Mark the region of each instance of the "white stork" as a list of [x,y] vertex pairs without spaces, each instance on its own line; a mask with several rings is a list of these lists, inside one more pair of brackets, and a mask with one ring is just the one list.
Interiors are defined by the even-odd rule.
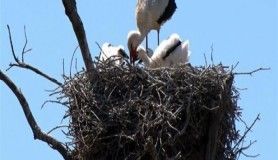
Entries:
[[147,54],[145,49],[141,47],[138,47],[137,52],[139,60],[140,59],[144,62],[145,66],[149,68],[172,67],[182,63],[184,63],[188,62],[191,52],[190,54],[189,47],[189,41],[184,41],[182,42],[180,38],[177,34],[172,34],[168,39],[163,41],[157,48],[154,52],[154,53],[150,58]]
[[157,30],[158,40],[158,45],[159,43],[159,35],[160,27],[167,21],[171,18],[175,11],[177,7],[176,5],[175,0],[137,0],[136,13],[137,26],[138,30],[129,32],[128,37],[128,46],[130,53],[130,60],[133,65],[136,57],[136,51],[139,45],[141,44],[145,37],[146,37],[146,48],[148,48],[148,40],[147,36],[150,31],[153,30]]
[[129,58],[125,51],[123,46],[119,45],[120,46],[114,46],[111,44],[106,42],[106,43],[103,44],[101,49],[100,58],[99,60],[103,62],[104,62],[108,60],[112,61],[114,65],[119,65],[123,63],[124,58]]
[[[144,48],[140,46],[139,47],[137,50],[138,52],[140,47],[140,50],[144,50],[142,51],[147,54],[148,57],[152,57],[153,53],[153,49],[152,51],[149,47],[146,52],[146,50],[144,49],[146,48]],[[137,59],[134,61],[139,60],[138,64],[140,64],[144,61],[142,59],[138,59],[138,57],[137,55]]]

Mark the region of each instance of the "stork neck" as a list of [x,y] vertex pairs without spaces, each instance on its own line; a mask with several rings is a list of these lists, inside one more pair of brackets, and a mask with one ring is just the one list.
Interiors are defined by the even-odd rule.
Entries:
[[145,38],[150,31],[149,29],[145,28],[138,28],[138,29],[140,36],[141,38],[142,36],[142,40]]
[[145,31],[142,32],[140,31],[137,32],[137,37],[135,38],[135,42],[134,47],[136,47],[137,48],[143,41],[146,36],[147,35]]
[[147,54],[146,52],[142,53],[144,52],[139,52],[138,55],[139,58],[144,62],[145,66],[148,66],[146,67],[150,66],[152,60],[151,59]]

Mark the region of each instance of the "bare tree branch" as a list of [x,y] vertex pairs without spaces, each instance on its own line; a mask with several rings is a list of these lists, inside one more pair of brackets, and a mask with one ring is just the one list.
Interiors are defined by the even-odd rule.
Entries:
[[73,28],[74,31],[80,47],[84,63],[89,74],[89,76],[91,76],[91,72],[94,68],[92,59],[87,41],[85,30],[83,26],[83,24],[79,15],[77,11],[76,2],[75,0],[62,0],[65,10],[65,12],[72,24]]
[[58,129],[63,128],[68,128],[70,126],[66,125],[59,125],[61,126],[57,126],[52,129],[46,133],[48,134],[48,135],[52,132]]
[[[22,57],[21,61],[24,62],[24,54],[32,50],[30,49],[26,50],[27,44],[28,44],[28,40],[26,32],[26,26],[24,26],[24,32],[25,42],[24,46],[22,50]],[[10,33],[10,32],[9,31],[9,33]]]
[[54,83],[60,86],[62,85],[62,83],[55,79],[49,76],[38,69],[28,64],[27,64],[20,62],[16,64],[11,63],[10,66],[11,67],[15,66],[18,67],[28,69],[38,74]]
[[271,70],[270,69],[272,68],[258,68],[258,69],[248,72],[237,72],[233,74],[236,75],[250,75],[251,76],[255,73],[259,71]]
[[24,26],[25,38],[25,43],[21,55],[22,53],[22,60],[20,61],[16,55],[15,52],[12,37],[9,25],[7,25],[9,35],[9,39],[12,52],[12,54],[16,63],[10,63],[8,70],[13,67],[18,67],[30,70],[45,78],[58,85],[59,86],[63,85],[62,84],[62,83],[55,79],[44,73],[40,70],[24,62],[24,54],[31,50],[29,48],[27,51],[25,50],[27,45],[28,40],[27,42],[26,30]]
[[238,155],[239,155],[238,158],[239,159],[241,154],[245,156],[246,157],[251,158],[255,158],[259,156],[260,156],[260,154],[252,155],[251,155],[244,153],[244,150],[246,150],[250,148],[253,144],[257,142],[258,141],[252,141],[254,142],[250,142],[247,146],[243,147],[243,146],[235,152],[237,156]]
[[29,125],[32,130],[34,137],[34,139],[38,139],[46,143],[52,148],[56,150],[67,160],[72,160],[71,155],[69,150],[67,150],[63,144],[54,138],[48,135],[41,130],[36,121],[31,111],[28,103],[26,99],[22,93],[12,81],[0,70],[0,80],[2,80],[11,90],[15,95],[20,103],[24,113]]
[[233,149],[234,150],[238,147],[240,143],[244,140],[246,136],[250,131],[252,129],[256,122],[260,120],[260,114],[258,114],[256,118],[253,122],[250,127],[248,127],[246,131],[245,131],[243,135],[234,146]]

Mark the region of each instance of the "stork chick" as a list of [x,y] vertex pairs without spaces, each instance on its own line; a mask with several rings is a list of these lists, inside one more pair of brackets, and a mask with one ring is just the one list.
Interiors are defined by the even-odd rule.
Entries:
[[148,40],[147,36],[150,31],[153,30],[157,30],[158,44],[159,46],[159,32],[162,25],[172,17],[175,12],[177,7],[175,1],[176,0],[137,0],[136,13],[135,11],[136,16],[137,26],[138,30],[129,32],[128,37],[128,48],[130,52],[130,60],[133,65],[136,57],[136,51],[139,45],[141,44],[145,37],[146,37],[146,48],[148,48]]
[[103,44],[101,49],[100,58],[99,60],[103,62],[108,61],[106,60],[110,60],[114,65],[118,65],[122,64],[124,59],[127,58],[127,59],[129,58],[125,51],[123,46],[119,45],[120,46],[114,46],[111,44],[106,42],[106,43]]
[[143,47],[139,47],[137,50],[137,55],[139,59],[141,59],[144,63],[146,67],[151,68],[169,67],[173,67],[182,63],[184,63],[188,62],[191,52],[190,54],[189,47],[189,40],[182,42],[180,38],[177,34],[172,34],[168,39],[163,41],[157,48],[154,52],[154,53],[151,57],[147,55],[146,51]]

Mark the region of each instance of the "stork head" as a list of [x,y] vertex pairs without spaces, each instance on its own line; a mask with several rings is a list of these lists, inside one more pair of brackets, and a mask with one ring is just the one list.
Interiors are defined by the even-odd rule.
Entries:
[[140,44],[143,40],[144,38],[140,33],[139,31],[130,31],[128,34],[128,45],[127,43],[130,54],[130,63],[134,64],[134,63],[137,59],[137,49]]

